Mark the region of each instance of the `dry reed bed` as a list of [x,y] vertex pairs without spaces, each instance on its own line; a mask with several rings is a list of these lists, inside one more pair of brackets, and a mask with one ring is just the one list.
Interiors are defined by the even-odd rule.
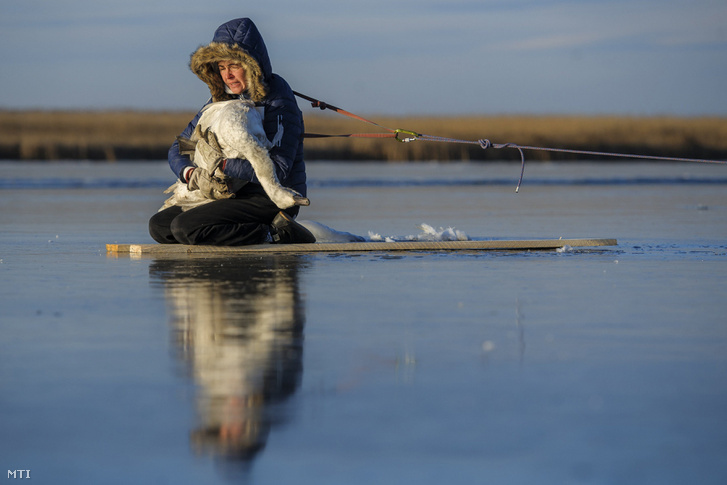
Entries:
[[[495,143],[516,143],[522,145],[695,158],[724,159],[727,155],[727,118],[626,117],[530,116],[456,117],[372,117],[378,124],[391,128],[399,128],[425,134],[474,141],[485,138]],[[190,112],[148,112],[0,111],[0,159],[80,159],[103,160],[130,159],[164,159],[169,146],[195,114]],[[511,159],[519,157],[516,150],[483,150],[476,144],[445,143],[421,141],[403,144],[390,139],[360,138],[306,139],[306,159],[371,160],[405,161],[410,160],[480,160]],[[383,131],[376,127],[331,113],[305,112],[306,130],[311,133],[339,134]],[[544,152],[528,152],[528,159],[565,159],[578,157]]]
[[[684,118],[662,117],[642,118],[626,117],[522,116],[501,116],[494,117],[376,118],[376,123],[391,128],[399,128],[425,134],[474,141],[485,138],[494,143],[516,143],[520,145],[656,155],[704,158],[724,158],[727,154],[727,118]],[[366,154],[365,158],[392,160],[443,160],[515,158],[520,157],[516,150],[482,150],[479,145],[420,141],[412,143],[398,143],[387,140],[355,139],[314,139],[306,142],[307,149],[329,150],[333,152],[350,151],[353,158],[360,153]],[[375,131],[375,127],[347,121],[339,127],[332,126],[332,121],[318,117],[307,119],[306,129],[310,132],[336,133],[336,127],[340,130]],[[578,158],[544,152],[528,152],[528,158],[545,159]]]
[[166,158],[166,152],[175,138],[184,128],[194,114],[157,112],[150,113],[133,111],[105,112],[46,111],[0,111],[0,158],[21,159],[95,159],[116,160],[126,154],[131,158],[144,158],[147,154],[157,158]]

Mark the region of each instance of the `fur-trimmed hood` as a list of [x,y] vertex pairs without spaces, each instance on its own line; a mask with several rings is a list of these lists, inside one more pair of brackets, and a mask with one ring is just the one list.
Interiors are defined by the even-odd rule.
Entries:
[[216,31],[210,44],[201,46],[191,55],[190,68],[208,86],[214,102],[232,99],[236,96],[227,93],[217,67],[219,61],[237,61],[241,63],[246,73],[246,93],[255,103],[260,101],[268,94],[268,88],[272,75],[272,68],[264,41],[253,21],[248,18],[243,18],[230,21],[220,26]]

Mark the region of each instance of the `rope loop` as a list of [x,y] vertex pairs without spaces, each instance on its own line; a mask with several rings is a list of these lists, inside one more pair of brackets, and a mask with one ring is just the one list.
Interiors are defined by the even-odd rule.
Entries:
[[477,141],[482,149],[486,149],[491,147],[496,149],[509,148],[515,148],[519,151],[521,158],[521,170],[519,179],[516,187],[515,192],[518,193],[523,180],[525,165],[525,158],[523,150],[519,145],[513,143],[497,144],[492,144],[489,139],[481,139]]

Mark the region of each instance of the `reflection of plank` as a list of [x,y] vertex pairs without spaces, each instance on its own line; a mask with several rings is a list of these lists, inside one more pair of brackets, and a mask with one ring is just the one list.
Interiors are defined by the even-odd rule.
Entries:
[[510,240],[462,241],[424,241],[378,242],[325,243],[303,244],[266,244],[246,246],[199,246],[151,244],[107,244],[107,252],[112,253],[147,254],[222,253],[295,252],[299,253],[318,252],[381,252],[404,251],[475,251],[498,250],[534,250],[557,249],[565,246],[576,247],[611,246],[617,245],[616,239],[593,238],[579,238],[574,239]]

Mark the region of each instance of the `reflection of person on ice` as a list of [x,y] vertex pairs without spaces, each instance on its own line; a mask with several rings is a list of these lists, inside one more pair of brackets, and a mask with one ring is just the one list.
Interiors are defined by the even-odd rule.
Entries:
[[[222,181],[208,170],[194,165],[188,155],[181,154],[179,142],[175,141],[169,151],[169,165],[176,175],[191,191],[198,190],[210,194],[223,194],[231,189],[230,198],[224,197],[185,211],[179,206],[169,207],[152,216],[149,222],[150,234],[157,242],[171,244],[245,245],[262,243],[268,241],[278,243],[315,243],[315,237],[306,229],[294,221],[299,211],[298,204],[281,211],[265,192],[249,161],[241,158],[224,159],[218,148],[204,140],[199,140],[201,151],[209,158],[219,158],[217,170],[222,172],[228,180]],[[305,197],[307,189],[302,137],[304,131],[302,114],[298,108],[293,92],[285,80],[273,72],[263,39],[253,22],[248,18],[229,21],[218,28],[211,43],[200,47],[191,56],[190,69],[209,86],[212,97],[208,103],[236,99],[251,100],[263,114],[263,127],[269,141],[276,141],[269,151],[279,183]],[[181,138],[191,138],[202,114],[202,109],[182,133]]]
[[226,258],[224,264],[191,258],[157,259],[149,266],[152,279],[162,284],[171,315],[171,323],[178,357],[182,359],[195,383],[196,406],[199,420],[190,436],[195,450],[249,463],[266,447],[271,430],[287,423],[292,415],[290,398],[299,388],[303,370],[303,333],[305,321],[304,299],[300,289],[300,271],[305,263],[299,256],[287,254],[267,255],[251,258]]

